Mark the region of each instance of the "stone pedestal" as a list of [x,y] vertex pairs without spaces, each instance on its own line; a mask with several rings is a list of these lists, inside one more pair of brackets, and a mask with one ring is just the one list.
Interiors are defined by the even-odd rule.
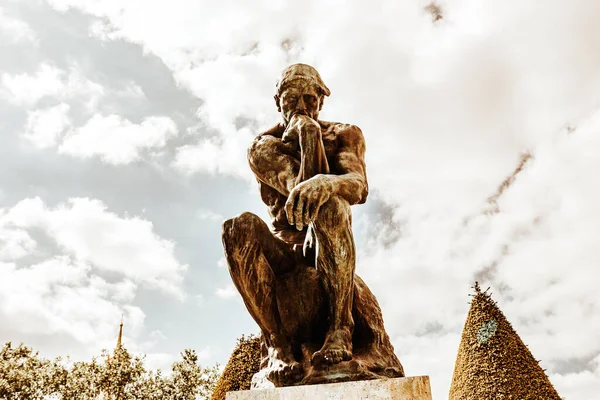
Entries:
[[326,384],[298,386],[269,389],[240,391],[227,393],[226,400],[295,400],[300,399],[319,400],[323,399],[356,400],[368,399],[373,400],[432,400],[431,390],[428,376],[413,377],[360,381]]

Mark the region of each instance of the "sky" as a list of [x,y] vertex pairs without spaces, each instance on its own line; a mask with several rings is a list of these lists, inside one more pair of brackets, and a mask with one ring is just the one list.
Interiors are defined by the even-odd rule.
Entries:
[[559,393],[568,400],[593,398],[600,390],[600,246],[600,27],[600,3],[594,0],[505,0],[447,0],[437,3],[441,18],[432,13],[429,1],[316,1],[152,0],[0,0],[0,337],[0,341],[24,342],[47,357],[64,356],[85,360],[115,346],[121,314],[124,320],[124,343],[131,351],[146,354],[149,367],[167,369],[184,348],[195,348],[205,366],[226,362],[238,336],[259,332],[228,277],[220,236],[222,220],[246,211],[268,218],[246,159],[246,149],[254,136],[280,121],[273,99],[276,79],[284,67],[298,61],[316,66],[332,93],[325,102],[320,118],[359,125],[365,135],[370,192],[367,204],[353,207],[355,240],[358,252],[357,271],[378,298],[391,340],[408,376],[430,375],[434,398],[446,398],[474,281],[486,287],[549,376]]

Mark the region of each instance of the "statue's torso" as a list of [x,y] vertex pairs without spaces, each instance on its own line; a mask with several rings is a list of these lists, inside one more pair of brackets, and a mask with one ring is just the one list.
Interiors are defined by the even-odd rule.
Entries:
[[[285,241],[291,244],[302,244],[306,236],[307,228],[299,231],[288,223],[285,211],[285,204],[288,198],[273,188],[263,183],[259,182],[261,196],[264,203],[268,206],[269,212],[272,218],[272,226],[275,234]],[[338,166],[337,159],[339,149],[340,135],[348,125],[334,122],[319,121],[321,128],[323,144],[330,169],[330,173],[338,175],[342,173],[335,168]],[[262,135],[270,135],[281,138],[284,129],[282,125],[279,129],[272,129]],[[300,153],[298,150],[296,157],[300,161]]]

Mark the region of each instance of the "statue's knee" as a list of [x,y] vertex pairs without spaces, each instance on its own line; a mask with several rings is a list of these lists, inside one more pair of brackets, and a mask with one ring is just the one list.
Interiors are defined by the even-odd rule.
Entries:
[[327,202],[325,202],[321,208],[335,214],[344,213],[342,214],[347,214],[350,208],[349,202],[337,196],[331,196]]
[[320,209],[318,218],[320,222],[330,226],[339,226],[350,222],[350,206],[347,201],[337,196],[332,196],[329,200],[322,205]]
[[226,220],[222,226],[222,238],[225,245],[229,245],[233,243],[245,242],[250,234],[252,234],[260,222],[262,222],[259,217],[252,213],[248,212],[245,212],[237,216]]

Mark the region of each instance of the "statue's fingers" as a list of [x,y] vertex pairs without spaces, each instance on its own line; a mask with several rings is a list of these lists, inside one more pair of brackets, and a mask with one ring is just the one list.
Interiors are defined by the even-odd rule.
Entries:
[[314,201],[311,200],[306,202],[302,215],[302,220],[304,225],[308,225],[311,221],[312,219],[312,215],[311,210],[314,209]]
[[316,205],[315,206],[311,215],[312,220],[316,219],[318,216],[318,214],[321,206],[318,202],[314,204]]
[[285,210],[287,218],[289,224],[293,226],[294,224],[294,209],[295,197],[295,192],[291,192],[288,198],[288,199],[285,204]]
[[303,215],[304,201],[303,196],[298,196],[297,202],[296,203],[294,207],[294,219],[295,225],[297,230],[300,231],[303,229],[304,224]]

